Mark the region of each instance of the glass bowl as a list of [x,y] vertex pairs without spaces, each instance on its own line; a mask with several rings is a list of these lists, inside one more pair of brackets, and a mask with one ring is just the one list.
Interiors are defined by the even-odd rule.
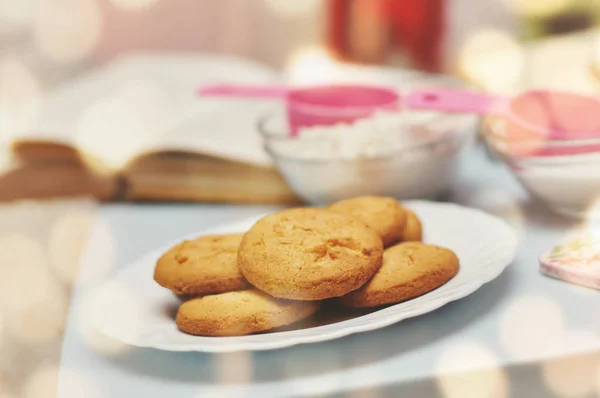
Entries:
[[504,133],[505,123],[502,118],[488,120],[485,124],[484,137],[495,156],[505,163],[528,193],[539,202],[558,214],[576,218],[597,218],[600,214],[600,138],[595,138],[572,140],[548,140],[543,138],[518,140],[507,140]]
[[[297,138],[291,136],[285,112],[276,112],[266,115],[259,123],[258,127],[264,141],[264,145],[282,176],[299,197],[309,204],[322,205],[348,198],[363,195],[381,195],[394,197],[401,200],[416,199],[434,199],[443,194],[451,185],[456,173],[461,152],[474,135],[478,120],[476,116],[464,114],[445,114],[437,112],[419,112],[404,111],[395,113],[394,120],[387,119],[384,130],[379,130],[376,138],[388,140],[390,145],[379,143],[373,147],[372,142],[347,142],[343,132],[338,131],[338,136],[344,138],[337,141],[338,149],[333,148],[336,140],[330,141],[324,134],[335,133],[335,129],[343,129],[349,126],[337,126],[327,132],[322,129],[320,137],[326,137],[322,142],[316,139],[305,140],[302,131]],[[349,155],[343,147],[352,147]]]

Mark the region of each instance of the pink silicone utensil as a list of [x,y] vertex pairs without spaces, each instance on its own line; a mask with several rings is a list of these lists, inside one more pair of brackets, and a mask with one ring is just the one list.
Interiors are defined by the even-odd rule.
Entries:
[[553,139],[564,140],[596,138],[600,136],[600,102],[599,98],[573,93],[542,90],[525,92],[511,99],[476,93],[453,90],[444,90],[436,89],[426,90],[422,89],[411,93],[404,99],[404,105],[410,108],[465,112],[471,112],[481,114],[493,114],[505,116],[530,131],[545,135]]
[[373,86],[351,85],[328,85],[297,88],[291,88],[282,86],[236,85],[221,84],[203,87],[197,93],[203,96],[232,96],[240,98],[257,98],[280,99],[285,101],[287,110],[291,134],[296,135],[300,128],[318,125],[331,125],[339,123],[349,123],[357,119],[367,117],[376,111],[384,109],[389,110],[398,109],[400,96],[393,90]]
[[506,99],[486,94],[452,89],[425,88],[412,91],[405,96],[402,104],[409,109],[434,110],[450,112],[459,112],[483,114],[489,114],[503,111],[507,103]]
[[[400,109],[401,106],[412,109],[473,113],[484,115],[494,115],[504,117],[507,122],[507,127],[503,133],[505,141],[518,143],[527,142],[529,150],[536,147],[537,154],[547,155],[573,153],[573,147],[561,149],[555,146],[550,150],[541,150],[543,143],[551,140],[568,141],[600,138],[600,102],[599,98],[573,93],[541,90],[525,92],[513,98],[508,98],[460,90],[432,88],[423,88],[412,91],[403,96],[398,92],[388,88],[360,85],[337,85],[290,88],[281,86],[233,85],[210,85],[199,90],[200,95],[219,95],[252,98],[280,98],[286,101],[290,126],[293,135],[297,134],[299,128],[316,125],[328,125],[351,121],[368,116],[377,110]],[[592,147],[578,146],[577,152],[592,150]]]
[[600,144],[594,141],[600,139],[600,98],[567,92],[541,90],[524,92],[513,98],[494,97],[489,95],[450,90],[431,89],[412,92],[404,100],[404,105],[410,108],[479,113],[483,115],[493,115],[502,117],[506,122],[499,138],[503,141],[508,151],[516,155],[541,156],[573,155],[600,151]]
[[290,91],[289,87],[274,85],[254,85],[232,84],[217,84],[202,87],[198,90],[198,94],[202,96],[230,96],[242,98],[277,98],[284,99]]

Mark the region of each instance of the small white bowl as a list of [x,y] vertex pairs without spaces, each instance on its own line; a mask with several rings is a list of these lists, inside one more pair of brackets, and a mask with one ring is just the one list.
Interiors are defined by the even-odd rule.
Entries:
[[507,166],[532,197],[557,214],[577,219],[600,218],[600,138],[576,140],[538,140],[507,141],[503,133],[505,126],[504,120],[492,120],[484,125],[484,137],[495,156]]
[[391,148],[383,153],[365,154],[350,158],[339,153],[327,156],[321,151],[311,152],[301,138],[290,136],[285,112],[267,115],[259,124],[259,130],[263,137],[266,150],[272,157],[279,171],[296,194],[309,204],[321,205],[361,195],[381,195],[394,197],[401,200],[437,198],[449,188],[455,176],[461,152],[474,135],[479,117],[465,114],[447,114],[435,112],[417,112],[403,111],[399,118],[400,124],[388,126],[387,134],[410,135],[418,138],[406,145],[405,141],[401,147]]

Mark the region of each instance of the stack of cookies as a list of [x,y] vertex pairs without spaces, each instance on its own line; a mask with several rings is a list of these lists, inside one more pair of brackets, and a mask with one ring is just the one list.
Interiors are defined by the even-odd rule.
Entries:
[[318,311],[323,300],[330,300],[333,305],[349,308],[367,308],[395,304],[424,294],[444,284],[457,274],[460,261],[450,249],[422,243],[422,226],[419,218],[392,198],[368,196],[341,201],[324,208],[294,208],[268,215],[257,222],[244,234],[202,236],[192,241],[185,241],[172,248],[158,260],[154,274],[155,281],[184,299],[175,318],[180,331],[195,335],[212,336],[234,336],[256,333],[291,324],[311,316]]

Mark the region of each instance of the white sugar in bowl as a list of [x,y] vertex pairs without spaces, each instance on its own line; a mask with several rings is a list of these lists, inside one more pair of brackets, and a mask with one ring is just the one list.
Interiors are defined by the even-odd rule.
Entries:
[[444,193],[451,185],[456,175],[461,153],[474,135],[478,120],[476,116],[464,114],[446,114],[438,112],[404,111],[379,113],[348,125],[322,126],[300,130],[296,137],[290,137],[285,112],[269,114],[259,124],[265,147],[279,171],[296,194],[309,204],[320,205],[360,195],[381,195],[394,197],[401,200],[416,199],[433,199]]

